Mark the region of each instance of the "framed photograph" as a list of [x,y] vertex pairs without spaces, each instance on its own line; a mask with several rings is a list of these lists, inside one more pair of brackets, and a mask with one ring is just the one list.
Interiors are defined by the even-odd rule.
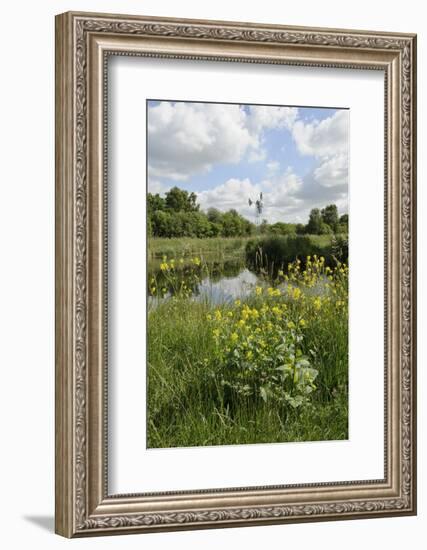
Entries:
[[68,537],[406,515],[416,514],[416,193],[416,35],[407,34],[68,12],[56,17],[56,533]]

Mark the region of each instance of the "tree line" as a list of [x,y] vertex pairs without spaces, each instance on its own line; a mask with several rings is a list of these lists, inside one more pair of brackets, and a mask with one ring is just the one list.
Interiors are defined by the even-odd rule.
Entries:
[[348,233],[348,214],[339,217],[337,205],[332,204],[322,209],[312,209],[307,224],[299,224],[279,222],[270,225],[267,220],[263,220],[259,227],[242,216],[234,209],[223,212],[215,208],[210,208],[205,212],[201,211],[195,193],[173,187],[163,197],[158,194],[147,193],[147,227],[149,236],[170,238],[179,237],[195,237],[199,238],[220,237],[244,237],[253,235],[257,233],[275,235]]

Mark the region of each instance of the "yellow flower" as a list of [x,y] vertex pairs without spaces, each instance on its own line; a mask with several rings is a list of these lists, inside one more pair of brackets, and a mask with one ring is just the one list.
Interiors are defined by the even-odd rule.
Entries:
[[220,310],[216,310],[215,313],[215,318],[218,322],[219,321],[222,319],[222,315]]
[[179,264],[184,264],[184,259],[182,258],[180,258],[179,262],[181,263]]
[[238,299],[236,300],[234,301],[236,302],[234,302],[236,306],[240,306],[241,305],[241,301]]
[[279,276],[283,276],[284,274],[283,270],[279,270],[278,273]]
[[322,301],[320,297],[317,297],[314,301],[313,303],[316,310],[319,311],[321,308]]
[[231,334],[231,340],[234,344],[238,339],[238,334],[234,332],[234,333]]
[[229,316],[227,317],[231,317],[229,318],[233,317],[233,312],[232,311],[228,311],[227,315]]
[[200,258],[196,257],[193,259],[193,263],[198,266],[200,266],[201,262]]
[[304,319],[300,319],[299,324],[303,329],[306,325],[306,321]]
[[246,358],[249,360],[251,360],[253,358],[253,354],[252,350],[249,350],[246,354]]
[[211,321],[212,319],[212,315],[211,314],[207,314],[206,318],[207,318],[208,321]]
[[245,321],[246,320],[242,319],[238,321],[238,325],[241,327],[245,326]]
[[287,324],[287,328],[290,329],[294,329],[295,327],[295,325],[293,321],[289,321]]
[[262,287],[257,286],[256,289],[256,295],[258,296],[262,294]]
[[218,329],[214,329],[212,332],[213,336],[217,338],[218,338],[220,334],[220,330]]
[[273,296],[276,296],[277,297],[281,295],[281,291],[277,288],[273,291]]
[[301,297],[302,293],[300,289],[301,288],[295,287],[293,290],[293,297],[296,301],[297,300]]
[[251,314],[254,319],[257,319],[259,316],[259,312],[255,308],[251,310]]
[[245,304],[242,311],[242,319],[246,321],[249,317],[251,313],[251,309]]
[[151,289],[150,289],[152,294],[155,294],[156,290],[156,288],[155,287],[151,287]]
[[273,296],[274,294],[274,289],[271,287],[270,286],[267,290],[267,292],[269,296]]
[[281,315],[281,311],[279,307],[278,306],[274,306],[272,309],[272,311],[275,315],[279,316]]
[[160,267],[161,271],[167,271],[169,268],[168,264],[165,262],[164,262],[160,264]]

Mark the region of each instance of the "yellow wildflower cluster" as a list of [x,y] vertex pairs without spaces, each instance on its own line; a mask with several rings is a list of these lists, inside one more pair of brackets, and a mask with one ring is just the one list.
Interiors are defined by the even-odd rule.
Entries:
[[[308,321],[292,309],[286,301],[288,297],[278,289],[271,287],[264,290],[260,287],[255,287],[253,297],[249,296],[246,302],[237,299],[232,305],[225,305],[207,314],[207,319],[211,324],[212,335],[215,341],[218,364],[223,365],[222,384],[230,386],[235,391],[246,396],[261,396],[262,400],[272,399],[282,402],[289,401],[294,407],[306,402],[307,394],[315,388],[313,381],[318,374],[303,354],[300,348],[303,338],[304,330],[308,325]],[[298,296],[301,291],[295,287],[293,291]]]
[[183,257],[178,259],[173,258],[169,259],[165,254],[159,266],[159,272],[149,280],[148,290],[150,295],[163,297],[167,295],[188,298],[193,294],[194,287],[200,282],[200,272],[203,268],[201,259],[198,257],[191,258],[185,261]]

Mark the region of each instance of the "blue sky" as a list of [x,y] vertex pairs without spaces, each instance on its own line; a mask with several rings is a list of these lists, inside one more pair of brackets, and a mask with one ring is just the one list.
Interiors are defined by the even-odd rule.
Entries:
[[265,206],[263,217],[269,221],[306,222],[310,209],[335,202],[341,214],[348,211],[348,154],[349,110],[326,108],[245,105],[189,102],[148,101],[147,106],[148,171],[148,192],[163,194],[173,186],[196,192],[202,209],[214,207],[224,211],[233,207],[249,219],[254,219],[254,212],[248,205],[248,197],[255,198],[262,190]]

